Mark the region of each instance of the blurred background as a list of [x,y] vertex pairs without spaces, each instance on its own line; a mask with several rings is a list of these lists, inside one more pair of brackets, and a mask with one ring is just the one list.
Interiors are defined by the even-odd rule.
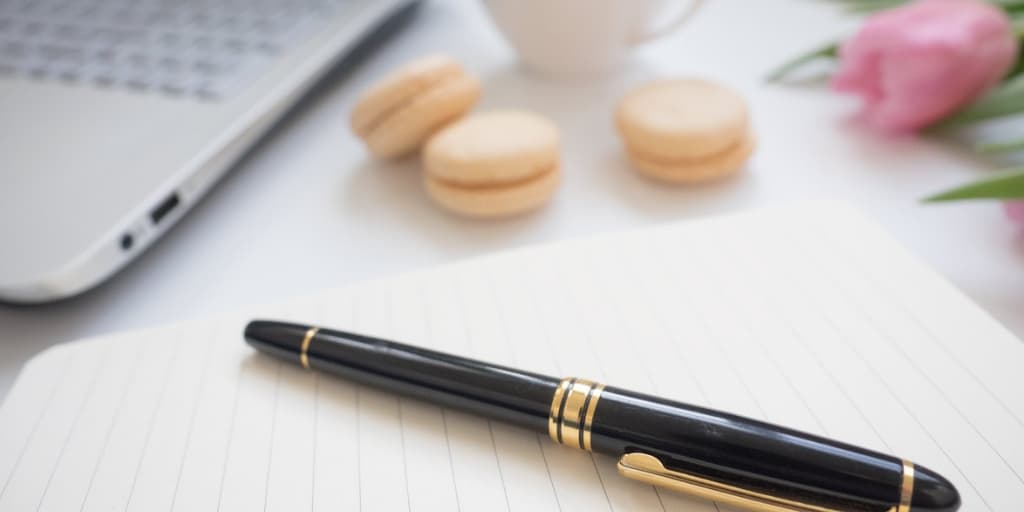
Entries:
[[[861,208],[912,251],[1018,335],[1024,334],[1024,241],[993,202],[921,205],[924,196],[975,178],[995,164],[944,138],[880,135],[854,121],[858,101],[833,94],[819,84],[766,84],[764,76],[793,55],[851,32],[858,22],[829,3],[804,0],[710,0],[684,28],[640,47],[613,73],[582,78],[550,78],[524,70],[477,0],[427,0],[397,30],[358,61],[350,61],[330,74],[223,177],[177,224],[106,282],[78,296],[40,305],[0,304],[0,395],[5,394],[22,363],[51,345],[98,334],[208,315],[249,304],[276,301],[290,296],[521,246],[805,200],[842,200]],[[484,92],[478,108],[514,106],[545,113],[562,131],[564,182],[555,200],[540,212],[497,222],[466,220],[437,209],[423,193],[417,161],[373,162],[348,127],[348,115],[361,90],[401,64],[429,52],[450,53],[481,78]],[[743,173],[729,180],[695,188],[666,187],[631,173],[612,123],[612,110],[623,93],[638,83],[665,76],[697,76],[724,83],[742,93],[750,104],[760,146]],[[0,118],[62,115],[62,104],[13,105],[0,96]],[[0,187],[11,186],[28,170],[9,163],[0,168]],[[41,79],[8,68],[0,79],[9,92],[12,84]],[[0,223],[32,225],[33,220],[6,211]],[[22,136],[10,122],[0,130],[0,142]],[[0,16],[0,34],[8,50],[19,35],[6,32]],[[5,255],[16,254],[21,248],[4,240],[0,245]],[[18,0],[2,0],[2,9],[13,9]]]

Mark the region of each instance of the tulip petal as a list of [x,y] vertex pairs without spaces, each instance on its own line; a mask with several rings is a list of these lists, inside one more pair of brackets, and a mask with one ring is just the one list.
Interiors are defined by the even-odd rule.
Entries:
[[918,130],[951,114],[977,98],[1000,81],[1016,60],[1018,47],[1011,24],[1003,11],[978,0],[921,0],[900,8],[884,11],[869,17],[858,33],[840,47],[841,68],[832,81],[834,90],[859,94],[864,99],[864,113],[870,124],[882,130],[901,132]]

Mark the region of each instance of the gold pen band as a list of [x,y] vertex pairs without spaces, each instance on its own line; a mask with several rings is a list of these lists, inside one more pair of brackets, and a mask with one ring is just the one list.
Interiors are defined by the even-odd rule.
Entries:
[[310,344],[315,334],[319,331],[319,327],[312,327],[307,330],[301,343],[300,354],[300,364],[306,369],[310,369],[308,354]]
[[549,435],[554,442],[592,452],[591,441],[593,419],[604,385],[589,380],[574,378],[566,378],[561,381],[554,394],[549,414]]
[[914,479],[915,473],[914,464],[904,459],[902,463],[903,468],[902,473],[902,481],[900,495],[900,502],[893,512],[910,512],[914,486]]

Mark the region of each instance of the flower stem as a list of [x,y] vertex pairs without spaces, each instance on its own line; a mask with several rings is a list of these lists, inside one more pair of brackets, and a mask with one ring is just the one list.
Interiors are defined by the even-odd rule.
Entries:
[[770,83],[779,81],[793,71],[807,63],[822,58],[833,58],[837,56],[839,42],[833,42],[819,48],[793,58],[766,76],[765,80]]
[[996,175],[949,190],[924,199],[925,202],[935,202],[974,199],[1013,199],[1024,198],[1024,166],[1005,170]]

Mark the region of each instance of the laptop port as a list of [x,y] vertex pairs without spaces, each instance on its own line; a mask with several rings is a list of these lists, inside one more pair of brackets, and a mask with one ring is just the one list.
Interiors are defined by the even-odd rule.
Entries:
[[150,217],[154,225],[158,225],[163,218],[164,218],[179,205],[180,201],[179,197],[177,193],[173,193],[159,204],[156,208],[151,211]]

